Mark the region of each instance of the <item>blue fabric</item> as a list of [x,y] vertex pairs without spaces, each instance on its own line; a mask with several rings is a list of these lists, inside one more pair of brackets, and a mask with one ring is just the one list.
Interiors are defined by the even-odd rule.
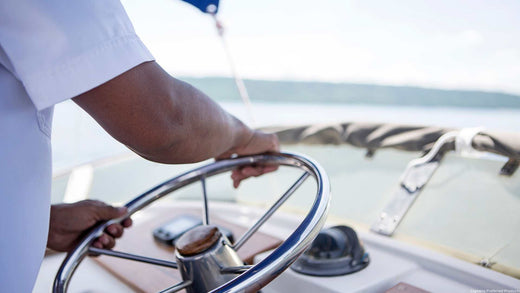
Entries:
[[214,13],[216,14],[218,12],[219,0],[182,0],[185,2],[189,3],[194,6],[198,8],[200,10],[205,13],[208,13],[207,8],[210,5],[215,5],[216,9]]

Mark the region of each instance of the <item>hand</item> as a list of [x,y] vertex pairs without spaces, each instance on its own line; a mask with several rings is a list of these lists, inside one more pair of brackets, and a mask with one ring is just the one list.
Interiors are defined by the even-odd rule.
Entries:
[[[49,248],[58,251],[69,251],[80,241],[86,231],[91,228],[99,222],[126,216],[127,210],[125,207],[115,208],[100,201],[92,200],[85,200],[71,204],[59,204],[51,206],[50,223],[47,246]],[[109,249],[115,246],[115,239],[122,236],[124,228],[132,225],[132,220],[129,218],[123,221],[122,224],[113,224],[108,226],[105,231],[92,245],[98,248],[105,248]]]
[[[251,137],[242,144],[227,151],[216,158],[217,160],[229,158],[235,154],[239,156],[257,154],[269,152],[279,152],[279,142],[277,136],[273,134],[269,134],[259,131],[253,131]],[[256,165],[254,166],[245,166],[233,170],[231,177],[233,181],[233,185],[236,189],[242,180],[254,176],[256,177],[266,173],[272,172],[278,169],[278,166],[268,165]]]

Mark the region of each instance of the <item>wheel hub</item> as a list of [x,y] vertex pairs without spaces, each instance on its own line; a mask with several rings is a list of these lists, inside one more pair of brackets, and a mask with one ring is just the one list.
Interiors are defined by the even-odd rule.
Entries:
[[176,241],[176,257],[183,280],[191,280],[191,285],[186,288],[187,292],[194,293],[207,292],[220,286],[236,277],[236,273],[228,273],[221,270],[224,268],[235,267],[244,265],[237,253],[231,247],[229,240],[220,232],[216,226],[209,225],[196,227],[187,232]]

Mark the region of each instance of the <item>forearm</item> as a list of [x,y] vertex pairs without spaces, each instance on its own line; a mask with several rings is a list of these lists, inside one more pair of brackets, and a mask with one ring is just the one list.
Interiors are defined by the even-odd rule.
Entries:
[[225,111],[221,107],[200,91],[187,83],[171,78],[171,86],[169,96],[172,106],[176,110],[165,108],[164,115],[170,115],[167,113],[176,112],[175,117],[171,117],[172,122],[157,128],[162,133],[169,137],[160,148],[145,150],[139,150],[129,146],[137,153],[150,160],[165,163],[187,163],[200,161],[217,156],[234,147],[246,144],[253,134],[250,128],[245,125],[239,120]]
[[75,98],[74,101],[84,109],[109,133],[118,140],[140,155],[150,160],[165,163],[185,163],[198,161],[217,156],[230,149],[246,143],[253,135],[251,130],[236,118],[226,112],[204,94],[193,87],[168,75],[154,62],[142,64],[96,88]]

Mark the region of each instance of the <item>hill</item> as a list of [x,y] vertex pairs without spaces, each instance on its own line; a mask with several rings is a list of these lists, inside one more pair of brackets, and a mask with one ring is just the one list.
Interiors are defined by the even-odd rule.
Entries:
[[[388,86],[365,84],[312,82],[298,81],[279,81],[245,80],[252,102],[279,102],[290,103],[294,102],[301,103],[340,103],[405,106],[465,107],[486,108],[520,108],[520,96],[506,93],[462,90],[449,90],[404,86]],[[233,79],[217,77],[199,78],[186,77],[181,79],[190,83],[202,90],[217,101],[241,101]]]

